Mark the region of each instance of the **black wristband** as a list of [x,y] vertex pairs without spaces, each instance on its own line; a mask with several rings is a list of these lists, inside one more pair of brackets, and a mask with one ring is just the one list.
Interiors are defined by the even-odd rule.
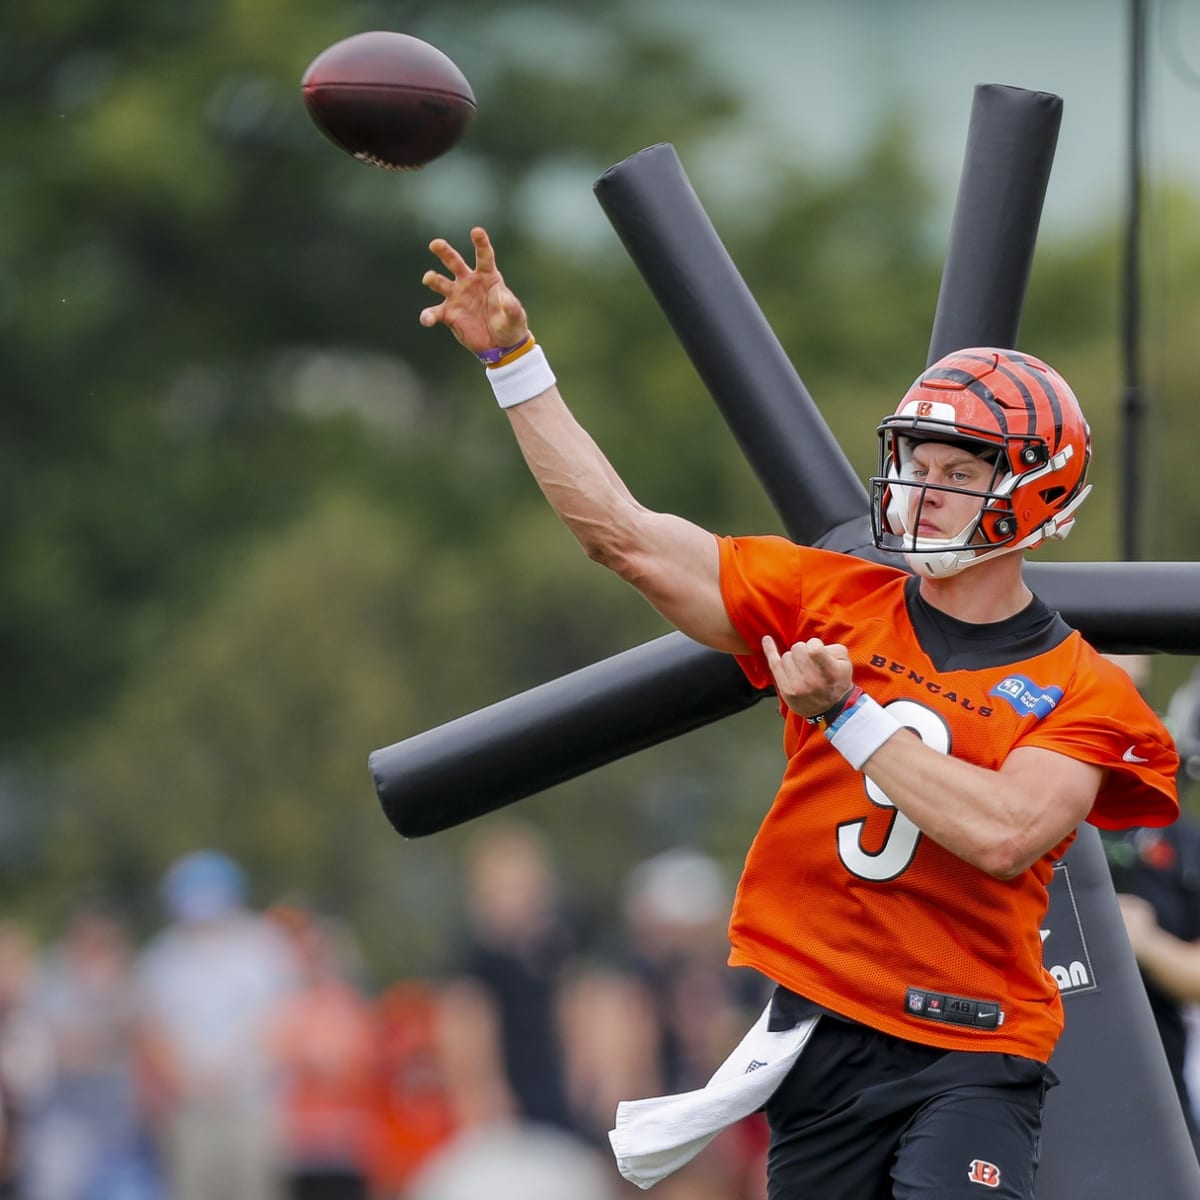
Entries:
[[828,709],[818,714],[805,718],[810,724],[828,726],[839,716],[856,690],[853,684],[843,696]]

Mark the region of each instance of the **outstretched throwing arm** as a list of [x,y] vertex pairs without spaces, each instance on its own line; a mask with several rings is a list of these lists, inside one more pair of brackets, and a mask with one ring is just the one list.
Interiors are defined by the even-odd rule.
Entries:
[[[722,651],[745,653],[746,644],[730,622],[720,593],[718,546],[713,534],[680,517],[646,509],[633,496],[599,448],[568,410],[549,369],[521,371],[529,380],[527,397],[506,397],[506,411],[526,462],[548,501],[588,554],[634,586],[670,623],[693,639]],[[479,227],[471,231],[475,260],[473,268],[445,239],[435,239],[429,246],[448,274],[430,269],[422,282],[443,299],[420,313],[420,321],[426,328],[444,324],[461,344],[476,355],[523,345],[530,332],[524,307],[499,273],[489,236]]]

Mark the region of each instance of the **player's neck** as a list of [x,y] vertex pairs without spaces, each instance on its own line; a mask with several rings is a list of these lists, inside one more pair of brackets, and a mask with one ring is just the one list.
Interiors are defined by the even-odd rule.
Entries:
[[966,569],[957,575],[941,579],[922,578],[920,588],[922,598],[933,607],[960,621],[978,624],[1002,621],[1024,610],[1033,597],[1022,576],[1023,556],[1018,553],[997,558]]

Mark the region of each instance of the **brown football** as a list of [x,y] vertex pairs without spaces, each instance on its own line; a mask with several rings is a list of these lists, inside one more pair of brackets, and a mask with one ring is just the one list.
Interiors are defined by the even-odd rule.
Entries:
[[302,97],[312,121],[331,142],[356,158],[389,170],[412,170],[423,166],[457,145],[476,112],[475,96],[465,76],[449,57],[427,42],[399,32],[371,31],[351,36],[330,46],[314,59],[302,77]]

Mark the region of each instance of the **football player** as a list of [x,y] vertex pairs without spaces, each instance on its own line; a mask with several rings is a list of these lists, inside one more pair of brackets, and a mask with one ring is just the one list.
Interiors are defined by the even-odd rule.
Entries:
[[[566,406],[520,302],[501,276],[487,233],[475,228],[472,265],[443,238],[430,244],[445,271],[427,271],[423,282],[441,298],[420,317],[423,326],[444,325],[481,360],[533,476],[588,555],[629,582],[679,630],[707,646],[733,654],[752,683],[778,691],[787,761],[779,791],[749,850],[730,919],[731,964],[754,967],[777,984],[762,1031],[799,1030],[781,1076],[754,1054],[733,1073],[770,1082],[768,1095],[742,1090],[764,1105],[771,1131],[769,1196],[856,1200],[1033,1196],[1044,1094],[1055,1078],[1047,1063],[1064,1023],[1058,985],[1043,965],[1040,932],[1051,873],[1085,819],[1101,827],[1162,826],[1177,818],[1177,755],[1169,734],[1129,680],[1029,590],[1021,573],[1025,553],[1068,533],[1087,491],[1091,432],[1063,376],[1032,356],[1006,348],[965,348],[926,369],[879,428],[879,470],[870,482],[874,545],[897,556],[895,567],[794,544],[780,537],[723,537],[638,502]],[[613,1142],[622,1171],[645,1186],[657,1177],[649,1162],[680,1164],[659,1147],[641,1156],[637,1107],[619,1113]],[[705,1120],[692,1103],[680,1112],[678,1142],[694,1145]]]

